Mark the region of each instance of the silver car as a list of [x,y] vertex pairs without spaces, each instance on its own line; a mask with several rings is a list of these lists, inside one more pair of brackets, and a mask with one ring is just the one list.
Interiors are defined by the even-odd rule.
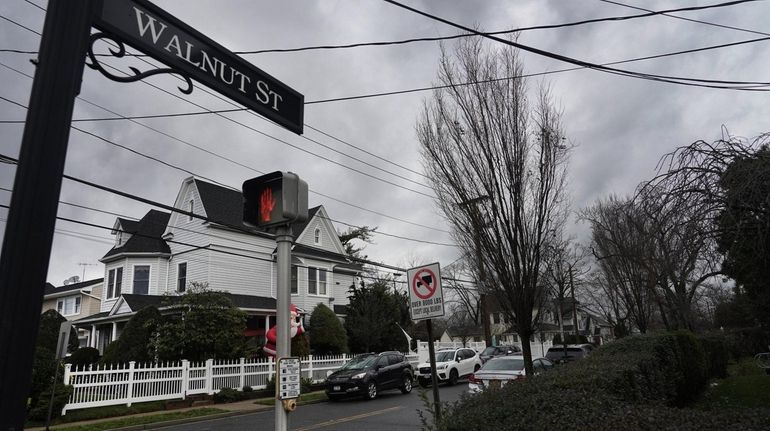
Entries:
[[[509,382],[527,378],[524,366],[524,359],[522,355],[511,355],[507,356],[493,358],[486,362],[482,368],[470,376],[468,380],[470,393],[477,393],[482,391],[487,388],[500,388]],[[534,374],[538,375],[552,368],[554,364],[546,358],[540,357],[533,357],[533,362]]]

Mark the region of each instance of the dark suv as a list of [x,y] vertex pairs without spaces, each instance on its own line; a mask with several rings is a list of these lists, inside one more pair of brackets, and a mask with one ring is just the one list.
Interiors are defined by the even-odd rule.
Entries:
[[489,346],[482,351],[479,356],[483,364],[484,363],[494,357],[509,355],[513,354],[520,353],[520,349],[516,346]]
[[360,395],[367,399],[372,399],[376,397],[379,391],[390,389],[400,389],[403,394],[411,393],[413,380],[413,369],[402,353],[393,351],[378,353],[372,353],[355,356],[338,370],[328,376],[324,384],[327,397],[334,401],[346,396]]
[[563,346],[556,345],[548,349],[545,357],[554,363],[563,363],[576,361],[587,357],[593,351],[593,346],[589,344],[572,344],[566,346],[566,350]]

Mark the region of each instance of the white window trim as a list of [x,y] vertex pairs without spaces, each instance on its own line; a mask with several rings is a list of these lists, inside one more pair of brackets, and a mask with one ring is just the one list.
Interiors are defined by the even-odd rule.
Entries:
[[[306,285],[306,291],[308,296],[321,297],[330,297],[330,288],[333,284],[332,275],[332,270],[328,267],[308,265],[305,272],[307,276]],[[326,289],[326,293],[324,294],[318,293],[319,280],[318,277],[318,270],[324,270],[326,275],[326,281],[325,279]],[[310,293],[309,288],[310,282],[309,273],[312,268],[316,271],[316,293]]]
[[[117,299],[120,295],[116,295],[114,287],[117,285],[117,277],[118,269],[122,269],[124,266],[118,266],[113,268],[112,268],[107,271],[107,282],[105,288],[104,288],[106,300]],[[113,288],[112,296],[110,296],[109,284],[110,280],[110,273],[114,271],[115,277]],[[123,274],[121,274],[121,294],[123,290],[123,285],[122,281],[123,277],[122,278]]]
[[192,213],[194,213],[194,199],[190,199],[189,202],[189,212],[192,214],[188,215],[188,222],[189,222],[193,221],[194,217],[193,218]]
[[[56,305],[56,309],[62,316],[66,317],[80,315],[82,308],[82,295],[72,295],[64,297],[58,299]],[[66,300],[71,298],[74,302],[73,308],[74,312],[72,313],[65,313],[66,309]],[[61,312],[59,312],[59,304],[63,305],[61,306]],[[78,304],[77,298],[80,298],[80,303]]]
[[[299,268],[298,264],[293,264],[292,262],[290,269],[290,273],[289,282],[290,292],[291,296],[299,296],[301,291],[300,274]],[[297,274],[297,293],[291,292],[291,274],[292,270],[296,270]]]
[[321,228],[317,226],[314,230],[314,244],[317,245],[322,245],[322,233]]
[[153,265],[149,264],[133,264],[131,274],[131,293],[136,294],[134,289],[135,285],[135,275],[136,267],[144,266],[149,267],[148,286],[146,295],[151,295],[151,291],[152,281]]
[[[189,277],[189,265],[187,261],[182,261],[177,263],[176,270],[176,275],[175,279],[176,291],[178,293],[182,293],[187,292],[187,288]],[[184,291],[179,291],[179,267],[183,264],[187,265],[186,266]],[[152,273],[152,268],[150,271],[150,278]],[[148,295],[149,293],[149,285],[148,287]]]

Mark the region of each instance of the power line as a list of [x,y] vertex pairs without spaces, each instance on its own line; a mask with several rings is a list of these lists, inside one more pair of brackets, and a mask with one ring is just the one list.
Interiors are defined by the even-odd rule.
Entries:
[[[448,231],[431,226],[414,222],[360,206],[331,196],[312,189],[309,191],[327,199],[364,211],[384,217],[407,224],[440,232],[449,233]],[[120,119],[125,119],[182,143],[211,155],[255,172],[260,174],[264,174],[264,172],[251,167],[219,154],[198,146],[152,127],[136,121],[131,118],[121,116]],[[205,177],[194,173],[138,151],[116,143],[100,136],[76,127],[77,126],[70,126],[83,133],[90,135],[107,143],[127,150],[138,155],[163,164],[186,173],[200,177],[229,188],[236,189]],[[102,106],[79,97],[83,101],[113,114],[121,115]],[[25,109],[27,108],[19,103],[0,96],[0,98]],[[26,74],[0,62],[0,65],[28,77]],[[20,124],[25,121],[1,121],[0,123],[15,123]]]
[[[668,17],[687,21],[721,28],[734,30],[761,35],[770,36],[770,33],[758,31],[732,26],[720,24],[694,19],[672,15],[669,14],[677,11],[675,10],[672,10],[666,11],[660,14]],[[626,4],[620,2],[609,0],[598,0],[606,3],[643,11],[652,12],[648,9]]]
[[[104,191],[166,210],[188,216],[197,218],[201,220],[222,225],[229,228],[248,234],[253,234],[256,232],[241,226],[235,225],[224,222],[220,220],[212,219],[206,216],[199,215],[189,211],[179,209],[165,204],[115,189],[65,174],[62,176],[69,180]],[[434,245],[458,247],[454,244],[436,242],[411,238],[383,232],[373,232],[375,233],[404,240]],[[16,164],[19,160],[0,154],[0,161],[11,164]],[[347,225],[351,227],[361,228],[363,227],[332,219],[327,220]],[[222,186],[234,190],[239,190],[235,188],[227,186]],[[196,174],[189,172],[193,175]]]
[[403,4],[393,0],[382,0],[386,2],[427,18],[470,32],[482,37],[538,55],[548,58],[572,64],[615,75],[640,79],[690,86],[720,89],[728,89],[746,91],[770,91],[769,89],[755,88],[770,86],[769,82],[718,80],[691,78],[643,73],[609,67],[569,57],[500,38],[480,32],[476,30]]

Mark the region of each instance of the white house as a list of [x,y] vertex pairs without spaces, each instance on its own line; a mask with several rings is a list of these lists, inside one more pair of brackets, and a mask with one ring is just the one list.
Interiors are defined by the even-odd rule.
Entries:
[[[104,264],[104,282],[100,313],[76,321],[77,327],[91,330],[90,345],[101,351],[119,335],[126,322],[143,307],[153,305],[162,310],[167,307],[194,282],[207,284],[209,289],[228,292],[234,304],[248,313],[246,336],[261,337],[275,323],[276,291],[276,243],[273,235],[260,229],[249,228],[242,223],[243,202],[241,193],[192,177],[184,180],[173,206],[207,218],[207,222],[188,215],[151,210],[139,221],[117,218],[114,227],[115,244],[100,261]],[[291,287],[293,304],[309,313],[318,303],[324,303],[341,316],[345,314],[348,290],[362,267],[350,261],[323,206],[310,208],[308,221],[293,224],[292,229],[296,239],[292,252]]]

